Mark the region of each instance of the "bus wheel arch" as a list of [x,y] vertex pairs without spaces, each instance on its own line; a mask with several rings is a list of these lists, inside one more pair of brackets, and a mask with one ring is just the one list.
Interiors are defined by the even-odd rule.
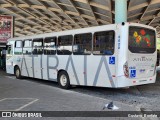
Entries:
[[14,73],[17,79],[21,79],[22,78],[21,73],[21,71],[18,65],[15,65],[14,68]]
[[57,79],[59,86],[63,89],[69,89],[71,87],[70,83],[70,79],[68,74],[67,71],[63,70],[59,70],[57,75]]

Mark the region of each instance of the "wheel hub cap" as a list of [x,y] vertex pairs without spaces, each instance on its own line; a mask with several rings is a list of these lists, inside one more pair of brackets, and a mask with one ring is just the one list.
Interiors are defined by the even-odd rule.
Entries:
[[60,82],[62,86],[65,86],[67,83],[67,79],[65,75],[62,75],[60,78]]

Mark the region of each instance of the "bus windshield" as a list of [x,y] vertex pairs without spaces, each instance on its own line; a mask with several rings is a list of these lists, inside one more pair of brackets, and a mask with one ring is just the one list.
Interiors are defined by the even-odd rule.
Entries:
[[130,28],[129,26],[129,50],[133,53],[154,53],[156,49],[156,44],[155,31],[147,28],[131,26]]

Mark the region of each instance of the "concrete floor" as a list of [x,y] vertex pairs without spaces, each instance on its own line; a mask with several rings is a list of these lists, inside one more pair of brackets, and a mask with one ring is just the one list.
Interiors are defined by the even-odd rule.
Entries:
[[[113,101],[116,106],[119,107],[119,111],[138,111],[142,109],[145,110],[160,110],[160,86],[160,82],[158,81],[154,84],[147,85],[135,87],[131,87],[130,89],[112,89],[106,88],[84,87],[75,87],[70,90],[64,90],[59,88],[57,83],[53,82],[35,79],[26,78],[21,80],[16,79],[13,75],[9,75],[2,71],[0,71],[0,111],[15,111],[13,110],[20,111],[102,111],[104,105],[112,101]],[[113,117],[111,118],[100,118],[102,119],[117,120],[126,118],[118,118]],[[98,118],[71,118],[74,119],[100,119]],[[70,118],[44,118],[47,119],[72,119]],[[105,111],[111,111],[106,109],[105,109]],[[132,117],[128,119],[133,119]]]

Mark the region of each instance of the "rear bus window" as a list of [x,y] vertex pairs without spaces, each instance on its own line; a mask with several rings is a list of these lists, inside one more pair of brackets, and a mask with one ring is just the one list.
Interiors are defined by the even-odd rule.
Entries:
[[62,36],[58,37],[58,41],[57,52],[58,55],[71,55],[72,53],[72,44],[73,36],[71,35],[65,35],[67,36]]
[[94,34],[93,43],[93,54],[98,55],[113,55],[114,53],[114,41],[115,43],[114,31],[104,31],[102,32],[97,32]]
[[150,53],[154,53],[156,50],[156,35],[154,30],[146,28],[133,26],[130,26],[129,29],[129,47],[128,45],[130,52],[135,53],[143,53],[141,54],[146,53],[144,54]]

